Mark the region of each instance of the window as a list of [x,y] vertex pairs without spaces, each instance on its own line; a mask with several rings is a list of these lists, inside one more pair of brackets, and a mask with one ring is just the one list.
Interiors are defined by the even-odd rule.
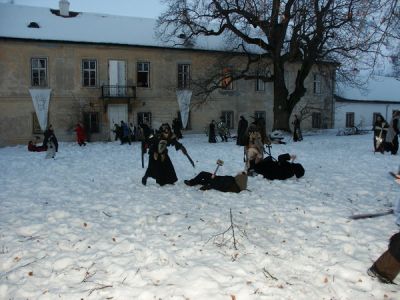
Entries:
[[139,125],[145,123],[151,128],[152,118],[151,112],[138,112],[137,116],[138,124]]
[[233,120],[234,122],[234,115],[233,111],[222,111],[221,116],[221,121],[223,121],[229,129],[233,129],[234,127]]
[[33,112],[32,115],[32,133],[35,134],[40,134],[44,132],[41,130],[39,122],[37,116],[35,112]]
[[265,122],[266,118],[266,112],[264,111],[255,111],[254,115],[255,119],[260,119],[262,118]]
[[321,113],[317,112],[313,112],[312,115],[312,128],[321,128]]
[[[262,79],[258,78],[256,80],[256,91],[265,91],[265,83]],[[257,77],[259,77],[259,74],[257,74]]]
[[221,85],[221,88],[228,90],[232,90],[233,88],[233,81],[232,72],[231,68],[224,68],[222,73],[223,75],[220,85]]
[[313,77],[313,93],[316,94],[321,94],[321,78],[320,74],[314,74]]
[[95,60],[83,59],[82,62],[82,83],[84,87],[95,87],[97,84],[97,61]]
[[31,85],[34,86],[45,87],[48,85],[47,80],[47,59],[45,58],[32,58],[31,61]]
[[354,112],[349,112],[347,113],[346,114],[346,127],[354,127]]
[[138,62],[137,65],[137,87],[150,87],[150,63],[148,62]]
[[182,89],[191,87],[190,86],[190,65],[188,64],[178,64],[178,88],[182,88]]
[[99,127],[100,129],[99,122],[99,113],[97,112],[88,112],[84,113],[84,127],[87,133],[99,133]]

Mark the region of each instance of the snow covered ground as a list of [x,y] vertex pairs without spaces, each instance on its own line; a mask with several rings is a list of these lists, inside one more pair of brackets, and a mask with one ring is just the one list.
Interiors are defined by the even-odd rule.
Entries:
[[[56,160],[44,160],[45,153],[29,153],[24,145],[0,149],[0,299],[253,299],[400,299],[400,289],[395,285],[384,285],[366,274],[367,269],[387,247],[389,237],[399,230],[392,215],[371,219],[351,220],[347,217],[353,214],[387,210],[399,196],[400,189],[387,172],[398,170],[400,157],[372,152],[372,134],[353,136],[336,136],[333,131],[305,136],[304,141],[297,143],[290,141],[285,145],[273,145],[272,152],[274,156],[287,152],[297,155],[306,170],[304,178],[281,181],[268,181],[260,177],[249,178],[248,191],[236,194],[197,190],[182,183],[202,170],[214,172],[216,159],[226,161],[217,174],[233,175],[243,168],[243,148],[236,146],[234,142],[209,144],[203,135],[185,136],[182,141],[197,164],[194,170],[182,152],[169,151],[179,179],[175,185],[159,187],[151,177],[145,187],[140,182],[145,170],[141,168],[139,142],[130,146],[117,143],[92,143],[82,148],[74,143],[61,143]],[[237,246],[235,250],[232,236],[230,210]]]

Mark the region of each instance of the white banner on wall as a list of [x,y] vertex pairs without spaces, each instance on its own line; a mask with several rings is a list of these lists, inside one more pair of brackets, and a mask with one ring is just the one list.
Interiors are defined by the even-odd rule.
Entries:
[[44,131],[46,130],[48,119],[48,112],[51,90],[52,89],[29,89],[32,99],[36,113],[41,130]]
[[186,128],[189,116],[190,107],[190,103],[192,94],[192,90],[177,90],[176,93],[180,111],[181,115],[182,125],[184,129]]

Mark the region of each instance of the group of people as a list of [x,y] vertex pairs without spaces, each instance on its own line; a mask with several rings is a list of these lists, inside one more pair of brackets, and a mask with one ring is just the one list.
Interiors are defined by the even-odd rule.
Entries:
[[115,135],[115,141],[119,140],[121,145],[128,143],[130,146],[132,142],[136,140],[137,133],[136,126],[134,126],[131,122],[129,125],[121,119],[120,124],[114,123],[114,127],[113,131]]
[[[244,118],[242,118],[243,123],[241,127],[240,136],[238,144],[244,145],[246,156],[245,170],[240,172],[234,176],[219,176],[213,173],[203,171],[190,180],[185,180],[184,183],[190,186],[201,185],[201,190],[213,189],[225,192],[232,192],[239,193],[247,188],[247,179],[249,175],[261,174],[264,178],[271,180],[284,180],[295,176],[298,178],[304,176],[305,171],[302,165],[294,162],[296,156],[287,153],[279,156],[277,160],[269,155],[264,158],[264,144],[270,143],[266,136],[263,124],[257,124],[257,122],[248,127]],[[150,134],[147,139],[149,160],[147,169],[142,179],[142,184],[146,185],[149,177],[154,178],[159,185],[174,184],[178,179],[173,165],[168,154],[168,146],[174,146],[177,151],[179,150],[193,162],[187,152],[186,148],[178,141],[178,137],[172,130],[168,123],[164,123],[155,134]]]
[[375,152],[379,152],[383,154],[385,152],[389,152],[394,155],[397,154],[399,147],[398,135],[400,134],[400,111],[396,110],[392,113],[392,118],[389,124],[381,114],[377,115],[376,120],[373,127],[374,136],[373,140],[374,150]]

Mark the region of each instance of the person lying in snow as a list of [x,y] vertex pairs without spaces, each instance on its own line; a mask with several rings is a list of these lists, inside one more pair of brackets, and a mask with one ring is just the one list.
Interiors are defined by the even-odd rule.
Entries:
[[263,159],[260,153],[258,153],[253,149],[247,154],[249,163],[248,166],[248,171],[251,172],[253,171],[259,174],[263,175],[264,178],[271,180],[284,180],[296,176],[296,178],[300,178],[304,175],[305,171],[302,165],[298,163],[294,163],[296,156],[288,153],[284,154],[278,156],[278,160],[275,160],[271,155]]
[[37,147],[37,142],[39,139],[37,136],[35,141],[34,143],[31,139],[28,143],[28,151],[35,152],[40,152],[45,151],[47,150],[47,146],[42,146],[44,145],[38,146]]
[[224,192],[228,192],[239,193],[247,188],[247,181],[248,177],[246,172],[242,172],[238,173],[235,177],[231,176],[220,176],[207,172],[203,171],[193,178],[189,180],[184,180],[184,183],[189,186],[201,185],[203,186],[199,189],[204,191],[206,190],[213,189]]
[[393,283],[393,281],[400,272],[400,232],[393,235],[390,239],[389,245],[387,250],[378,258],[368,270],[367,272],[371,277],[375,277],[383,283]]

